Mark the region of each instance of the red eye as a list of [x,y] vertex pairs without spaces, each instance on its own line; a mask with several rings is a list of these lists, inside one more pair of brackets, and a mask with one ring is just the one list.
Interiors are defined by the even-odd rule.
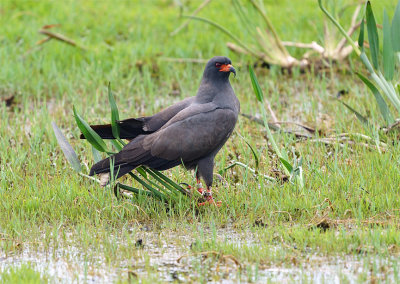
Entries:
[[222,67],[221,66],[221,63],[217,63],[214,65],[218,68]]

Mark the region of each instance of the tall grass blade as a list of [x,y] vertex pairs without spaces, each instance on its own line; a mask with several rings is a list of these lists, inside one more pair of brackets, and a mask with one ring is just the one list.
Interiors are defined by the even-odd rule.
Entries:
[[293,172],[293,166],[285,159],[281,157],[279,158],[281,162],[290,174],[294,173]]
[[146,190],[144,190],[136,188],[119,183],[117,183],[117,187],[118,187],[123,189],[134,193],[140,195],[140,194],[145,195],[150,197],[154,197],[154,195],[153,193]]
[[74,116],[79,129],[80,129],[84,136],[91,145],[101,152],[107,152],[107,147],[105,143],[97,133],[91,128],[87,122],[83,120],[83,119],[76,111],[75,107],[73,107]]
[[[117,177],[120,170],[120,167],[117,168],[117,171],[115,171],[115,166],[114,168],[115,162],[115,157],[113,156],[108,158],[110,166],[109,167],[110,171],[109,173],[110,177],[109,182],[110,187],[113,188]],[[115,192],[117,197],[119,197],[118,196],[117,192]]]
[[111,109],[111,119],[112,133],[114,137],[114,138],[119,139],[120,135],[120,130],[117,121],[119,121],[119,114],[117,106],[113,95],[111,91],[111,87],[109,82],[108,87],[108,96],[109,102]]
[[256,76],[254,72],[254,70],[250,64],[249,69],[250,75],[252,84],[256,97],[259,102],[263,102],[263,93],[259,84]]
[[155,195],[153,196],[157,198],[160,200],[165,201],[168,199],[167,196],[151,186],[134,174],[132,173],[130,173],[131,178],[132,177],[144,187]]
[[358,39],[358,44],[362,52],[364,51],[364,16],[363,18],[360,25],[360,31]]
[[168,178],[168,177],[164,175],[160,172],[156,170],[150,169],[146,169],[152,171],[153,173],[157,175],[165,181],[170,184],[175,188],[179,190],[179,191],[185,195],[190,196],[191,196],[191,193],[183,188],[172,180]]
[[80,173],[82,170],[81,164],[76,153],[71,146],[66,138],[58,127],[55,122],[52,122],[52,127],[56,138],[58,143],[62,150],[66,158],[71,166],[76,172]]
[[[286,161],[288,158],[287,154],[285,150],[285,149],[280,150],[277,145],[268,125],[268,122],[264,105],[263,93],[262,92],[261,87],[260,87],[252,66],[249,66],[249,68],[250,76],[253,88],[257,99],[260,103],[260,108],[262,115],[263,120],[264,122],[264,126],[266,130],[268,138],[275,152],[279,158],[284,158]],[[291,174],[285,166],[284,168],[287,174]]]
[[379,62],[378,58],[379,54],[379,40],[377,28],[375,18],[372,10],[370,1],[368,1],[367,4],[366,9],[366,13],[367,27],[369,43],[370,47],[370,51],[373,65],[376,70],[379,70]]
[[392,82],[386,80],[381,72],[378,72],[378,74],[372,74],[371,76],[375,81],[388,97],[399,112],[400,112],[400,100],[397,94]]
[[360,58],[363,63],[371,74],[375,73],[375,72],[365,52],[363,50],[360,55]]
[[395,67],[395,59],[392,44],[391,28],[388,15],[387,14],[386,10],[384,10],[383,25],[383,60],[384,76],[386,80],[390,81],[393,79]]
[[[173,190],[172,191],[168,188],[163,186],[163,184],[160,185],[153,181],[149,179],[147,174],[146,172],[146,176],[141,175],[144,177],[147,183],[159,192],[164,194],[164,195],[167,199],[171,200],[171,199],[176,201],[178,197],[177,192]],[[159,181],[158,179],[157,181]]]
[[392,38],[393,51],[396,52],[400,52],[400,0],[399,0],[393,17],[392,22],[391,30]]
[[236,166],[238,166],[242,167],[251,172],[257,176],[260,176],[269,181],[276,181],[275,178],[262,174],[258,172],[254,169],[251,168],[247,165],[243,163],[234,161],[235,162],[230,165],[227,167],[219,171],[220,174],[223,174],[228,170]]
[[254,158],[256,166],[255,164],[255,170],[258,170],[259,164],[259,158],[256,152],[252,146],[251,146],[249,142],[247,142],[245,138],[241,135],[238,132],[239,137],[245,142],[250,149]]
[[[165,181],[156,174],[149,169],[148,168],[144,168],[146,172],[156,180],[163,186],[166,188],[173,194],[175,198],[178,198],[179,194],[181,194],[181,192],[176,188],[171,185]],[[162,188],[161,186],[160,188]]]
[[118,108],[116,104],[115,99],[111,91],[111,87],[109,82],[108,89],[108,96],[111,109],[111,123],[113,136],[118,140],[118,142],[124,146],[127,144],[122,140],[120,138],[120,128],[118,123],[119,119],[119,113]]
[[366,126],[369,126],[369,123],[367,119],[357,111],[350,106],[344,102],[340,100],[337,100],[341,103],[352,112],[354,113],[359,121]]
[[137,167],[136,170],[140,174],[146,178],[147,178],[147,173],[146,175],[145,167],[143,166],[139,166],[141,167]]
[[391,124],[394,122],[393,115],[392,115],[388,106],[379,91],[371,81],[360,73],[356,73],[358,76],[372,92],[378,104],[378,106],[382,115],[384,119],[387,124]]
[[303,169],[302,165],[303,161],[303,158],[301,157],[297,167],[294,171],[294,176],[298,182],[301,188],[304,188],[304,184]]

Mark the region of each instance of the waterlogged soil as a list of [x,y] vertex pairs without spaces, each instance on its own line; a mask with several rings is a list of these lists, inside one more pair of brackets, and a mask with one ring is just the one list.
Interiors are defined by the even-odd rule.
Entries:
[[[199,236],[189,236],[175,232],[160,231],[154,232],[146,228],[134,234],[137,240],[131,249],[135,251],[134,257],[123,258],[107,264],[105,256],[99,251],[84,251],[76,246],[60,246],[56,249],[42,250],[25,245],[19,250],[7,255],[0,256],[0,276],[10,268],[17,268],[24,264],[28,264],[31,268],[40,273],[53,283],[106,283],[124,281],[138,281],[152,279],[161,282],[178,282],[182,281],[230,283],[232,282],[271,283],[311,282],[318,283],[360,283],[366,281],[375,281],[396,282],[395,271],[393,271],[393,258],[368,258],[361,255],[357,256],[326,257],[315,255],[308,255],[301,259],[297,258],[292,261],[278,262],[274,264],[260,265],[244,262],[230,255],[224,255],[218,251],[193,249],[199,241]],[[261,245],[252,233],[237,233],[234,229],[226,228],[203,233],[203,237],[214,236],[214,241],[236,246],[257,247]],[[278,251],[284,248],[277,246],[272,249]]]

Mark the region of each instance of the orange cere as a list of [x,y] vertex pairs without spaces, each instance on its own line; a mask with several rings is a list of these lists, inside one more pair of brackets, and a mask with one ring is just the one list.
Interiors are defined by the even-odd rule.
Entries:
[[232,67],[232,65],[230,64],[225,64],[221,65],[221,67],[219,71],[222,72],[230,72],[230,67]]

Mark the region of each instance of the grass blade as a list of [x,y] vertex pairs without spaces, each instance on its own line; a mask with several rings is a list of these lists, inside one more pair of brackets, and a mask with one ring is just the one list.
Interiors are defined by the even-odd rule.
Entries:
[[369,123],[367,119],[357,111],[350,106],[344,102],[340,100],[337,100],[341,103],[352,112],[354,113],[359,121],[366,126],[369,126]]
[[247,142],[245,138],[237,132],[238,136],[245,142],[250,149],[252,153],[255,160],[255,169],[257,172],[259,165],[259,158],[257,154],[253,148],[249,143],[250,142]]
[[82,169],[81,164],[78,158],[76,153],[68,142],[68,141],[56,124],[55,122],[52,122],[52,125],[54,133],[58,143],[62,150],[66,158],[71,166],[76,172],[80,173]]
[[379,40],[377,28],[370,1],[367,2],[366,13],[367,26],[369,45],[370,45],[370,49],[372,61],[374,68],[378,70],[379,68],[379,62],[378,58],[379,54]]
[[132,177],[144,187],[155,195],[153,196],[155,197],[162,201],[166,201],[168,198],[162,193],[148,184],[144,181],[134,174],[133,173],[129,173],[131,177]]
[[111,119],[112,133],[114,137],[114,138],[119,139],[120,135],[120,129],[118,124],[117,121],[119,121],[119,114],[117,106],[113,95],[111,91],[111,87],[109,82],[108,87],[108,97],[111,109]]
[[394,121],[393,117],[388,106],[379,91],[372,82],[361,74],[360,73],[356,73],[358,76],[372,92],[378,104],[378,106],[382,115],[384,119],[387,124],[392,124]]
[[136,188],[122,184],[118,183],[117,184],[118,187],[123,189],[134,193],[139,195],[140,194],[145,195],[150,197],[154,197],[154,195],[153,193],[146,190],[144,190]]
[[181,192],[176,188],[172,186],[161,178],[156,174],[149,169],[148,168],[144,168],[146,172],[156,180],[163,186],[169,190],[173,195],[174,193],[174,197],[177,198]]
[[145,167],[141,166],[137,168],[136,167],[136,171],[147,179],[147,174],[145,170]]
[[252,84],[256,97],[259,102],[263,102],[263,93],[257,79],[252,66],[250,64],[249,68],[250,76]]
[[395,13],[393,17],[391,29],[392,39],[393,51],[396,52],[400,52],[400,0],[399,0],[397,5]]
[[398,111],[400,112],[400,100],[396,93],[396,92],[392,83],[392,82],[386,80],[381,72],[378,72],[378,74],[371,74],[371,76],[385,94],[391,101]]
[[78,114],[77,113],[75,107],[73,107],[74,116],[79,129],[80,129],[84,136],[91,145],[101,152],[107,152],[107,147],[105,143],[97,133],[90,127],[88,123],[84,121],[82,117]]
[[252,153],[255,160],[255,169],[258,170],[259,164],[259,160],[258,156],[252,146],[245,140],[244,140],[245,142],[249,147]]
[[[257,99],[260,103],[260,108],[262,115],[263,120],[264,122],[264,126],[266,130],[268,139],[272,145],[273,148],[275,152],[279,158],[287,158],[287,155],[285,149],[280,150],[277,145],[268,125],[268,122],[264,105],[263,96],[263,94],[253,69],[252,66],[249,66],[250,75],[254,91],[256,95]],[[285,166],[285,170],[287,174],[290,174],[287,169]]]
[[371,74],[375,73],[374,72],[373,68],[365,52],[363,50],[361,54],[360,53],[360,58],[363,63]]
[[384,10],[383,25],[383,61],[384,75],[385,79],[389,80],[389,81],[393,79],[395,67],[395,61],[393,49],[392,44],[391,28],[388,15],[387,14],[386,10]]
[[242,167],[247,170],[253,173],[254,175],[263,177],[265,179],[269,181],[276,181],[275,178],[262,174],[258,172],[254,169],[251,168],[247,165],[243,163],[234,161],[235,162],[230,165],[227,167],[219,171],[219,174],[223,174],[228,170],[235,167],[235,166],[239,166]]
[[360,31],[358,39],[358,44],[362,52],[364,51],[364,18],[363,18],[360,25]]
[[[175,201],[179,198],[176,191],[172,190],[172,191],[168,188],[163,186],[163,184],[160,185],[153,181],[149,179],[147,173],[146,174],[141,176],[144,177],[147,183],[159,192],[164,194],[169,200],[173,200]],[[159,181],[158,179],[157,181]]]
[[119,119],[119,113],[118,108],[116,104],[115,99],[111,91],[111,87],[109,82],[108,89],[108,96],[111,109],[111,123],[113,136],[118,140],[118,142],[124,146],[127,144],[122,140],[120,138],[120,128],[118,123]]
[[292,174],[293,170],[293,167],[288,161],[281,157],[279,157],[279,158],[281,162],[290,174]]
[[160,172],[156,170],[150,169],[148,169],[165,181],[170,184],[177,189],[182,193],[190,197],[191,193],[186,190],[172,180],[168,178],[168,177],[164,175]]

